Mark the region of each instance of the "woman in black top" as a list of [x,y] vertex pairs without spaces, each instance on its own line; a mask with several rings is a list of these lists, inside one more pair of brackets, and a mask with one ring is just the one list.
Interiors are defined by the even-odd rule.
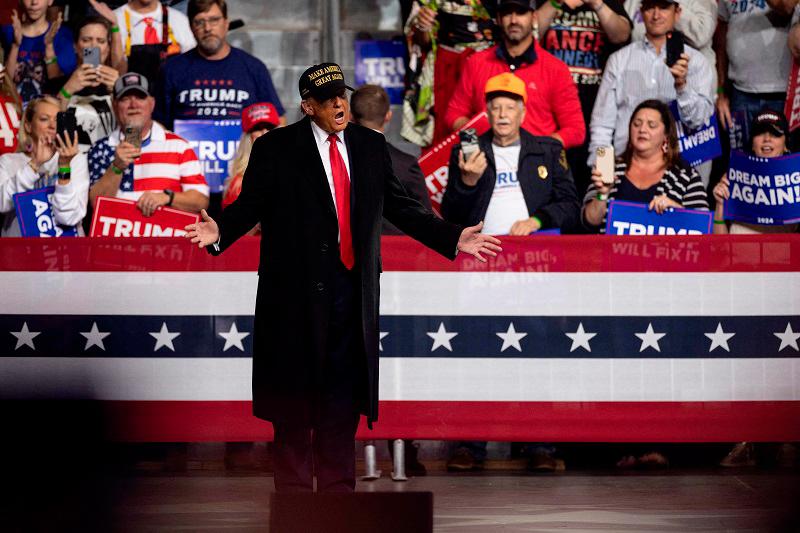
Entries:
[[629,125],[629,137],[625,152],[617,159],[614,183],[610,185],[603,183],[600,172],[594,167],[592,174],[592,182],[584,199],[583,220],[587,227],[598,229],[601,233],[605,231],[607,207],[608,200],[622,200],[647,204],[660,215],[670,208],[708,209],[707,196],[700,177],[695,170],[682,161],[680,156],[675,123],[667,104],[655,99],[640,103],[632,115]]

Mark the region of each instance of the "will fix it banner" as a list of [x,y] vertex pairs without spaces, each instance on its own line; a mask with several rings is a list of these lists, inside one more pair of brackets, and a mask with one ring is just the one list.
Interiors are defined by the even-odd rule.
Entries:
[[199,215],[167,207],[160,207],[149,217],[145,217],[136,206],[136,202],[131,200],[103,197],[98,197],[90,231],[90,236],[95,237],[176,237],[185,235],[184,226],[199,221]]
[[241,124],[239,120],[174,120],[174,131],[189,142],[203,166],[203,173],[212,193],[222,193],[224,180],[227,176],[228,164],[235,156],[241,135]]
[[794,223],[800,221],[800,153],[776,158],[759,158],[736,151],[731,153],[730,164],[728,175],[730,196],[724,206],[724,218],[749,223],[767,225],[780,225]]
[[[449,162],[452,147],[459,143],[459,133],[453,133],[421,155],[418,162],[423,173],[434,211],[439,214],[443,195],[447,183]],[[490,128],[485,111],[475,116],[464,125],[461,130],[472,128],[476,129],[478,135],[485,133]]]
[[55,190],[55,186],[51,186],[14,194],[13,199],[21,236],[26,237],[66,237],[77,236],[77,228],[73,226],[65,226],[57,224],[52,212],[50,199]]

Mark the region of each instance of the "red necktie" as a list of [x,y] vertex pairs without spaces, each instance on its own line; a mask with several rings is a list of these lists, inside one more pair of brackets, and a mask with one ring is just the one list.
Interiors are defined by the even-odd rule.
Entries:
[[329,139],[329,154],[334,187],[340,237],[340,251],[341,261],[348,270],[352,269],[354,262],[350,220],[350,182],[346,167],[336,144],[339,140],[336,134],[330,134]]
[[143,19],[146,25],[144,32],[144,44],[159,44],[159,41],[156,30],[153,24],[155,20],[151,17],[147,17]]

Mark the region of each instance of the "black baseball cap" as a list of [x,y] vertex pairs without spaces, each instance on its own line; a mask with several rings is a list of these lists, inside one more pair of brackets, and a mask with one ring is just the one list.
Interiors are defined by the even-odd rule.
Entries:
[[502,12],[507,11],[512,8],[517,9],[519,8],[528,10],[533,11],[536,9],[536,0],[500,0],[497,5],[497,11]]
[[641,5],[641,9],[646,9],[650,7],[659,6],[663,8],[667,8],[671,5],[676,5],[680,6],[680,0],[642,0]]
[[323,101],[333,97],[345,89],[352,91],[354,90],[350,86],[346,85],[341,67],[335,63],[322,63],[309,67],[301,76],[299,82],[299,90],[301,98],[305,100],[312,97],[319,101]]
[[786,118],[782,112],[767,108],[762,108],[754,118],[750,128],[750,136],[753,137],[768,131],[775,136],[780,137],[785,136],[788,129],[788,123]]

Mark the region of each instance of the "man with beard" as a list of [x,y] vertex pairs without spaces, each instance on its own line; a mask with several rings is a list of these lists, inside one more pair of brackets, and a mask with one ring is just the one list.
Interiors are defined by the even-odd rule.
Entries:
[[[113,197],[134,200],[144,215],[150,217],[160,206],[171,207],[190,212],[197,212],[207,207],[209,199],[209,188],[203,175],[200,163],[188,142],[151,119],[155,101],[151,95],[147,78],[139,73],[129,72],[119,77],[114,85],[113,104],[118,126],[110,135],[96,142],[88,152],[88,161],[90,177],[89,199],[93,210],[99,196]],[[139,132],[135,136],[129,128]]]
[[281,117],[281,125],[285,124],[284,111],[266,66],[258,59],[240,49],[231,46],[227,41],[228,24],[226,0],[189,0],[187,11],[191,28],[197,42],[196,48],[168,60],[162,71],[158,91],[156,118],[171,130],[176,119],[240,119],[243,109],[254,103],[269,102],[273,104]]
[[568,68],[565,64],[544,50],[533,37],[532,30],[537,16],[533,6],[536,0],[502,0],[498,3],[497,22],[502,31],[502,39],[499,44],[469,57],[466,61],[458,84],[449,104],[445,119],[451,130],[459,130],[471,117],[485,109],[484,89],[489,79],[504,72],[512,72],[524,81],[528,92],[525,117],[522,127],[533,135],[550,136],[562,143],[565,148],[580,146],[583,142],[586,130],[576,87]]

